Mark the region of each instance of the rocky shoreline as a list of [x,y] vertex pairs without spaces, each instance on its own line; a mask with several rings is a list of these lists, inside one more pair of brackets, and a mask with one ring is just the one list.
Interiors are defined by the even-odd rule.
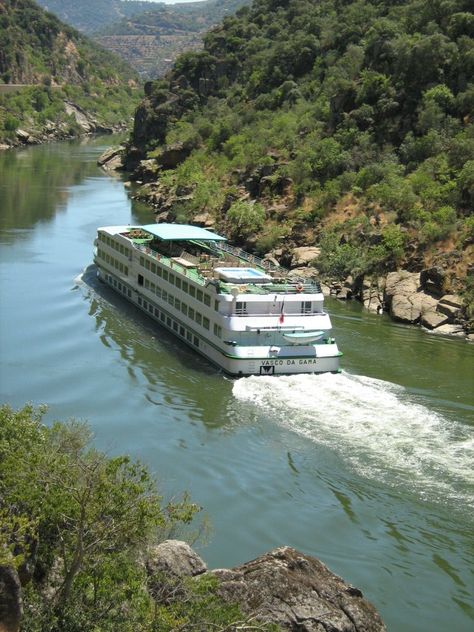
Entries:
[[0,151],[17,148],[22,146],[42,144],[63,140],[69,140],[80,137],[96,134],[109,134],[121,132],[126,130],[127,126],[122,124],[108,126],[103,124],[99,121],[91,114],[76,104],[66,100],[65,105],[65,112],[74,119],[76,126],[75,130],[71,130],[71,125],[65,122],[56,123],[52,121],[48,121],[40,128],[31,128],[26,125],[16,130],[14,138],[8,139],[0,139]]
[[[340,300],[358,300],[370,311],[381,314],[387,312],[394,321],[419,326],[432,333],[460,337],[474,342],[474,324],[467,317],[462,297],[449,289],[448,271],[439,265],[415,272],[403,269],[393,271],[378,277],[350,276],[345,279],[322,279],[318,271],[319,248],[315,246],[303,246],[291,247],[287,246],[270,251],[264,257],[291,269],[297,275],[303,277],[314,277],[321,281],[323,293],[333,296]],[[161,187],[157,180],[159,171],[164,168],[173,168],[181,162],[187,154],[186,147],[182,146],[165,147],[158,159],[140,161],[134,166],[131,177],[139,188],[130,196],[151,205],[159,221],[174,221],[173,207],[177,203],[184,203],[192,193],[186,190],[170,193]],[[133,153],[121,146],[108,149],[98,160],[98,164],[106,171],[128,171],[133,166],[127,163]],[[204,213],[193,218],[194,223],[211,229],[215,228],[213,218]]]
[[[203,577],[211,575],[217,580],[217,597],[227,604],[238,604],[241,611],[252,623],[252,627],[246,627],[248,622],[236,621],[232,629],[261,629],[260,624],[273,624],[284,630],[295,632],[315,632],[323,630],[334,632],[385,632],[386,628],[379,614],[371,603],[363,597],[362,592],[333,573],[318,559],[286,546],[277,548],[253,560],[233,568],[209,570],[202,558],[184,541],[168,540],[150,548],[144,556],[143,563],[146,569],[148,590],[156,604],[172,604],[174,600],[183,600],[186,595],[185,580],[191,578],[197,581]],[[21,591],[25,583],[11,567],[0,566],[0,632],[19,632],[22,612]]]

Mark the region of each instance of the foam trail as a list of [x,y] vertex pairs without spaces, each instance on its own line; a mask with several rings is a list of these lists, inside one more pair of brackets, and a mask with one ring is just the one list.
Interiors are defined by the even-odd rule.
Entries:
[[319,444],[327,445],[338,452],[358,473],[397,485],[402,482],[415,489],[420,495],[435,499],[441,496],[459,500],[474,505],[474,491],[470,496],[466,489],[474,489],[474,439],[470,428],[450,421],[413,400],[403,387],[372,378],[342,373],[337,375],[327,374],[273,377],[255,376],[236,381],[232,392],[238,400],[248,402],[261,409],[279,424]]

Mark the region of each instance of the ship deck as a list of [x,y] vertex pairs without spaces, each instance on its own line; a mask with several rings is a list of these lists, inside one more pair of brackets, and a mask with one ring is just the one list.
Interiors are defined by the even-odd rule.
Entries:
[[[280,294],[314,294],[322,292],[319,285],[315,280],[295,275],[285,268],[250,254],[241,249],[223,243],[209,245],[193,242],[192,247],[194,254],[182,247],[186,244],[181,244],[179,252],[168,251],[160,244],[154,244],[148,241],[131,239],[133,246],[140,251],[154,258],[162,264],[182,274],[198,284],[205,286],[213,283],[220,294],[231,294],[234,287],[239,286],[239,294],[259,295]],[[222,274],[219,269],[228,267],[235,268],[255,269],[269,278],[264,280],[258,279],[254,281],[244,280],[227,281],[222,278]],[[195,254],[198,249],[202,250],[199,254]]]

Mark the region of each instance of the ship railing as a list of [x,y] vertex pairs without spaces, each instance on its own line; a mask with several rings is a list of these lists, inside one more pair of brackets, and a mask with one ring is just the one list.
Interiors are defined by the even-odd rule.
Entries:
[[[231,314],[225,314],[219,313],[220,317],[227,319],[238,317],[252,318],[255,317],[276,318],[280,317],[281,313],[280,312],[270,313],[267,312],[263,313],[256,313],[254,312],[250,313],[243,310],[234,312]],[[327,312],[323,311],[319,311],[315,312],[308,313],[290,312],[284,312],[284,319],[295,317],[302,318],[320,316],[328,316]],[[293,329],[297,328],[297,325],[287,325],[288,328]],[[283,328],[279,324],[277,328]],[[256,328],[263,329],[266,327],[260,328],[256,326]]]
[[251,254],[236,246],[233,246],[225,242],[219,242],[219,244],[211,244],[211,249],[217,257],[220,251],[229,254],[250,264],[272,271],[283,270],[280,266],[275,264],[269,260],[263,259],[255,255]]

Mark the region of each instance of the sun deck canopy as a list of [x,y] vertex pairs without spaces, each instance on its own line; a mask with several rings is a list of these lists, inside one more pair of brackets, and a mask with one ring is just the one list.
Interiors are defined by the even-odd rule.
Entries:
[[197,226],[182,224],[162,223],[160,224],[143,225],[141,228],[163,241],[188,241],[192,240],[207,241],[227,241],[226,238],[221,236],[206,229]]

